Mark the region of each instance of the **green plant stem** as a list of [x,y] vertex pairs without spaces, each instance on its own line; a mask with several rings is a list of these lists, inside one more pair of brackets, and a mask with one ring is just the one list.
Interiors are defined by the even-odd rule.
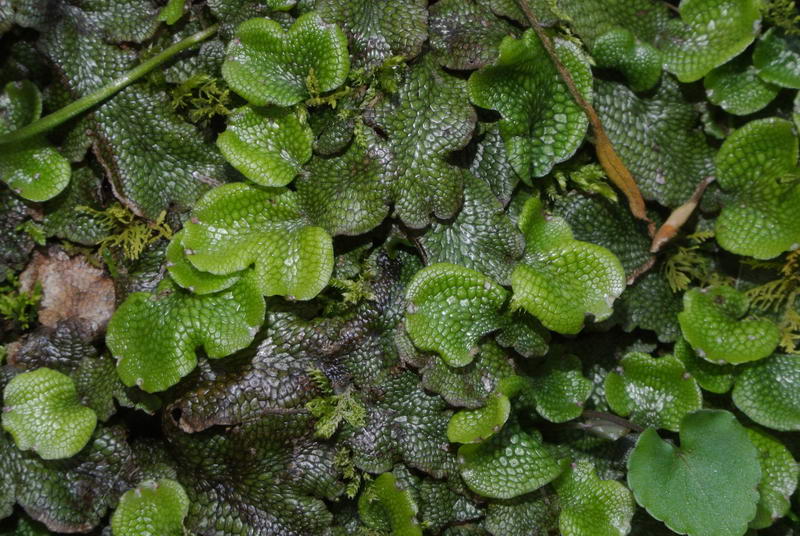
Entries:
[[22,141],[52,129],[103,101],[148,73],[177,54],[201,42],[216,33],[219,25],[214,25],[192,35],[169,47],[157,55],[145,61],[122,76],[118,78],[91,94],[85,96],[54,112],[15,131],[0,135],[0,145]]

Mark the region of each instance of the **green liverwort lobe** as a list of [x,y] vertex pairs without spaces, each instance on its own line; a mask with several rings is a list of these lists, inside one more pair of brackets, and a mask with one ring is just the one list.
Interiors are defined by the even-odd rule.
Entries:
[[606,397],[612,410],[623,416],[631,416],[632,421],[641,425],[677,431],[684,416],[702,407],[702,394],[696,380],[687,374],[681,361],[670,355],[658,358],[653,358],[642,352],[633,352],[626,355],[621,361],[617,372],[612,372],[607,376],[604,384]]
[[174,480],[163,478],[157,481],[145,481],[135,488],[124,493],[111,519],[111,526],[114,536],[182,536],[185,532],[183,525],[183,521],[189,510],[189,498],[181,485]]
[[499,311],[507,297],[507,291],[479,272],[449,263],[439,263],[420,270],[409,285],[407,291],[406,329],[415,345],[424,350],[437,351],[449,365],[459,367],[470,364],[478,351],[478,341],[485,335],[499,328]]
[[223,76],[233,90],[253,104],[259,106],[274,104],[281,106],[291,106],[317,94],[333,90],[344,83],[350,67],[346,36],[337,25],[325,23],[316,12],[309,12],[297,19],[288,31],[284,31],[278,22],[265,18],[250,19],[238,27],[235,38],[228,47],[226,59],[222,67]]
[[19,449],[24,450],[32,449],[44,459],[68,458],[79,452],[88,442],[95,428],[97,420],[95,412],[79,402],[75,385],[70,377],[49,368],[40,368],[34,371],[22,373],[12,379],[5,388],[2,421],[3,428],[12,435]]
[[[0,178],[13,190],[21,196],[32,201],[45,201],[57,195],[68,185],[71,172],[70,164],[61,154],[44,139],[43,134],[24,140],[0,145]],[[39,119],[42,109],[41,95],[37,87],[29,81],[9,82],[0,98],[0,135],[10,133]]]
[[747,365],[735,381],[733,392],[733,400],[736,406],[755,422],[776,430],[791,431],[800,431],[800,390],[796,388],[800,379],[800,355],[775,354],[767,358]]
[[249,179],[257,184],[265,186],[284,186],[291,182],[298,173],[302,165],[311,158],[313,135],[310,128],[298,120],[297,116],[287,110],[246,106],[234,111],[228,119],[227,129],[217,138],[217,145],[227,161]]
[[716,238],[720,245],[727,250],[740,255],[752,256],[758,259],[770,259],[789,249],[800,247],[800,220],[797,216],[800,205],[800,181],[796,180],[798,155],[798,138],[789,121],[777,118],[754,120],[740,128],[726,139],[716,157],[717,179],[727,197],[723,198],[723,208],[716,222]]
[[[546,175],[554,165],[571,157],[584,139],[588,126],[588,120],[584,112],[572,97],[536,34],[530,29],[520,38],[506,37],[500,46],[500,55],[495,63],[476,72],[469,78],[469,92],[471,101],[480,107],[498,110],[503,117],[499,124],[510,160],[517,173],[525,180]],[[588,62],[575,43],[561,39],[554,39],[554,45],[558,56],[570,72],[579,91],[590,102],[592,95],[592,77]]]
[[700,356],[712,362],[724,362],[736,364],[762,359],[770,355],[777,346],[780,334],[776,325],[768,319],[746,317],[750,304],[746,295],[728,286],[719,286],[703,289],[691,289],[683,296],[684,310],[677,316],[685,338]]
[[117,310],[109,323],[106,339],[107,346],[117,360],[117,372],[124,383],[129,386],[135,385],[148,392],[162,391],[173,385],[195,368],[197,361],[195,349],[202,345],[210,358],[224,357],[249,345],[263,321],[265,312],[264,301],[251,276],[243,279],[229,289],[213,294],[195,295],[178,288],[170,279],[164,279],[154,293],[139,292],[130,294]]
[[422,531],[416,519],[418,507],[408,490],[402,489],[393,473],[383,473],[367,486],[359,498],[358,504],[359,516],[367,526],[378,530],[390,532],[394,536],[422,536]]
[[310,224],[300,210],[297,193],[284,189],[261,189],[241,183],[232,183],[211,190],[195,206],[192,219],[184,226],[185,232],[182,242],[190,262],[200,270],[219,275],[233,274],[254,265],[256,287],[266,296],[279,295],[301,300],[313,299],[327,284],[333,269],[333,249],[331,237],[324,229]]
[[635,510],[635,503],[631,493],[622,483],[612,480],[600,480],[592,463],[584,460],[572,464],[553,484],[558,494],[561,506],[561,512],[559,516],[559,526],[562,536],[623,536],[629,533],[631,521]]
[[678,79],[683,82],[692,82],[701,78],[712,69],[725,63],[739,54],[752,43],[760,28],[761,0],[682,0],[680,7],[680,19],[671,19],[662,47],[666,69],[677,75]]
[[559,333],[572,334],[582,330],[585,314],[591,314],[598,321],[608,318],[612,312],[612,304],[625,288],[625,273],[619,259],[608,250],[600,246],[575,240],[569,227],[563,219],[544,214],[542,203],[538,198],[531,198],[525,205],[519,219],[519,226],[527,240],[525,257],[512,274],[514,301],[540,320],[545,327]]
[[517,424],[509,424],[501,431],[482,443],[462,445],[459,449],[458,454],[462,479],[471,490],[484,497],[506,499],[529,493],[543,486],[558,476],[563,469],[544,444],[539,433],[535,430],[530,433],[522,431]]
[[481,408],[461,410],[453,415],[448,424],[447,435],[450,442],[467,443],[479,442],[495,434],[505,424],[510,412],[510,403],[508,397],[501,393],[497,393],[489,397],[485,406]]
[[779,440],[759,429],[748,427],[747,432],[750,440],[758,451],[762,477],[759,487],[760,500],[758,504],[756,517],[750,522],[750,527],[756,529],[769,527],[776,520],[786,515],[790,507],[790,500],[797,487],[800,467],[789,451]]

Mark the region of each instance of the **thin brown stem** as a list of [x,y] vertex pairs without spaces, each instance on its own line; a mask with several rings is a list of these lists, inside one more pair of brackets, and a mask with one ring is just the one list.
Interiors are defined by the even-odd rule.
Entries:
[[527,0],[517,0],[517,4],[524,13],[529,22],[531,27],[537,35],[572,97],[583,110],[592,126],[595,136],[595,144],[599,162],[615,185],[623,191],[629,202],[631,212],[635,217],[648,223],[648,231],[651,237],[655,234],[655,224],[647,215],[644,200],[633,176],[615,150],[603,127],[602,123],[596,111],[584,97],[578,89],[569,71],[561,61],[549,36],[543,28],[540,21],[528,4]]

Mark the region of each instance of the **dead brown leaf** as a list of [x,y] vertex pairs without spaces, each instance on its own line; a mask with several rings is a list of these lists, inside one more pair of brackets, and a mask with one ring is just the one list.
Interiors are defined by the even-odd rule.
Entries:
[[30,291],[34,288],[37,282],[41,285],[42,295],[38,313],[39,323],[54,328],[61,322],[70,320],[79,326],[86,335],[93,338],[103,333],[115,307],[115,292],[113,282],[103,271],[90,265],[82,255],[71,257],[61,248],[52,247],[46,253],[36,252],[31,261],[20,276],[21,290]]

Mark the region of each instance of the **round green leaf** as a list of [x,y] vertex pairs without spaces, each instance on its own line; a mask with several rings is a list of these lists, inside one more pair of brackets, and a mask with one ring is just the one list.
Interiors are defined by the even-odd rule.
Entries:
[[68,458],[78,453],[88,442],[95,428],[97,420],[95,412],[79,402],[75,385],[69,377],[57,371],[45,367],[17,375],[4,388],[4,403],[2,419],[2,427],[12,435],[19,449],[24,450],[32,450],[45,459]]
[[748,365],[737,378],[732,395],[735,405],[750,418],[761,425],[778,430],[793,431],[800,431],[800,356],[776,354],[764,360]]
[[545,327],[560,333],[573,334],[582,330],[585,314],[591,314],[598,321],[608,318],[613,311],[612,304],[625,288],[625,273],[619,259],[612,253],[603,247],[574,239],[571,230],[563,219],[545,216],[540,199],[532,198],[527,201],[519,218],[519,225],[527,241],[525,257],[512,274],[512,286],[514,293],[514,301],[540,320]]
[[302,124],[294,113],[276,108],[260,108],[246,106],[236,110],[229,116],[227,128],[217,139],[217,145],[223,155],[230,164],[253,182],[265,186],[284,186],[291,182],[299,172],[302,165],[311,158],[313,134],[308,125]]
[[383,531],[389,532],[394,536],[422,536],[422,531],[416,518],[418,507],[408,490],[402,489],[392,473],[383,473],[367,486],[359,498],[358,505],[360,519],[369,527]]
[[482,441],[496,433],[505,423],[510,413],[510,402],[507,396],[498,393],[490,396],[483,408],[461,410],[453,415],[448,424],[447,433],[449,441],[460,443],[474,443]]
[[218,275],[198,270],[186,259],[185,250],[183,243],[184,229],[174,235],[166,251],[166,265],[171,277],[179,286],[197,294],[208,294],[227,289],[237,282],[241,276],[240,272],[227,275]]
[[[0,177],[11,189],[24,198],[34,201],[45,201],[59,194],[69,183],[71,172],[69,161],[65,158],[40,135],[27,140],[0,145]],[[37,87],[30,81],[19,81],[6,84],[4,92],[0,97],[0,135],[12,132],[38,119],[42,111],[41,95]]]
[[593,463],[584,460],[572,464],[553,484],[558,494],[561,510],[559,517],[559,528],[563,536],[623,536],[629,533],[631,520],[635,510],[635,504],[631,492],[621,483],[611,480],[602,480],[597,476]]
[[231,183],[211,190],[195,205],[192,220],[186,224],[183,241],[189,261],[199,270],[221,275],[232,274],[254,265],[256,284],[264,296],[280,295],[302,300],[312,299],[326,286],[333,269],[333,250],[331,237],[322,228],[310,225],[300,211],[296,192],[282,189],[263,190],[241,183]]
[[762,79],[751,64],[749,56],[743,55],[711,71],[704,79],[704,84],[709,101],[721,107],[727,112],[737,115],[747,115],[763,109],[778,95],[780,88]]
[[671,355],[655,358],[640,352],[631,352],[623,358],[616,372],[609,373],[604,382],[605,392],[609,405],[614,412],[624,416],[630,415],[632,420],[638,424],[674,431],[678,431],[682,419],[688,414],[702,408],[702,393],[695,379],[687,374],[681,362]]
[[714,68],[725,63],[742,52],[752,43],[760,28],[761,8],[761,0],[682,0],[680,7],[680,19],[671,20],[661,49],[663,53],[665,68],[676,75],[681,82],[692,82],[700,79]]
[[106,339],[107,346],[117,360],[117,372],[124,383],[129,386],[135,385],[148,392],[162,391],[173,385],[195,368],[197,360],[195,349],[202,345],[210,358],[224,357],[250,344],[264,319],[265,305],[260,293],[248,276],[227,290],[215,294],[195,295],[178,288],[169,279],[165,279],[153,294],[143,292],[131,293],[117,310],[109,323]]
[[174,480],[163,478],[157,481],[144,481],[135,488],[124,493],[111,519],[111,526],[114,536],[182,536],[185,532],[183,525],[183,521],[189,510],[190,501],[182,486]]
[[789,249],[800,246],[800,220],[797,216],[797,209],[800,205],[800,181],[784,179],[797,173],[798,149],[798,140],[789,121],[777,118],[770,118],[752,121],[736,131],[725,140],[716,157],[717,181],[729,198],[723,200],[723,208],[716,222],[716,239],[723,248],[739,255],[752,256],[758,259],[770,259]]
[[[511,164],[523,179],[545,176],[554,165],[571,157],[583,141],[588,125],[588,120],[584,112],[572,97],[539,39],[531,29],[520,38],[506,37],[501,43],[499,56],[495,63],[481,69],[470,76],[468,87],[471,101],[479,107],[497,110],[504,117],[499,123]],[[574,42],[556,38],[554,42],[555,50],[564,65],[571,74],[577,88],[588,102],[592,97],[592,76],[588,62]]]
[[800,473],[797,463],[787,448],[779,441],[770,435],[758,429],[748,428],[747,432],[749,438],[758,451],[762,477],[758,488],[760,496],[756,517],[750,523],[750,528],[759,529],[769,527],[776,520],[786,515],[790,507],[790,499],[797,487]]
[[257,107],[272,104],[291,107],[316,93],[323,93],[337,88],[345,81],[350,67],[346,36],[338,26],[326,23],[314,12],[309,12],[297,19],[288,31],[284,31],[279,23],[267,18],[256,18],[248,20],[237,28],[235,38],[228,47],[226,59],[222,67],[222,74],[232,89]]
[[685,416],[680,427],[680,448],[662,439],[654,429],[647,429],[640,437],[628,460],[628,483],[638,503],[654,517],[662,521],[674,532],[691,536],[742,536],[755,515],[759,496],[757,489],[761,476],[757,450],[751,442],[746,431],[729,412],[721,410],[701,410]]
[[521,431],[517,425],[507,425],[502,432],[481,443],[463,445],[459,448],[458,455],[462,479],[473,492],[485,497],[505,499],[515,497],[535,490],[550,482],[561,473],[562,467],[555,459],[544,444],[538,431],[528,433]]
[[421,349],[438,352],[450,366],[459,367],[469,364],[477,353],[480,338],[500,327],[499,311],[507,296],[507,291],[479,272],[453,264],[439,263],[427,267],[419,271],[407,288],[406,329],[414,344]]
[[759,76],[767,82],[783,87],[800,89],[800,37],[783,35],[776,29],[772,27],[760,37],[753,53],[753,64]]
[[749,300],[745,294],[727,286],[718,286],[703,289],[693,288],[686,292],[683,299],[684,309],[677,315],[684,336],[700,357],[715,363],[727,363],[738,364],[762,359],[770,355],[777,346],[780,336],[777,326],[769,319],[746,317],[749,307]]

